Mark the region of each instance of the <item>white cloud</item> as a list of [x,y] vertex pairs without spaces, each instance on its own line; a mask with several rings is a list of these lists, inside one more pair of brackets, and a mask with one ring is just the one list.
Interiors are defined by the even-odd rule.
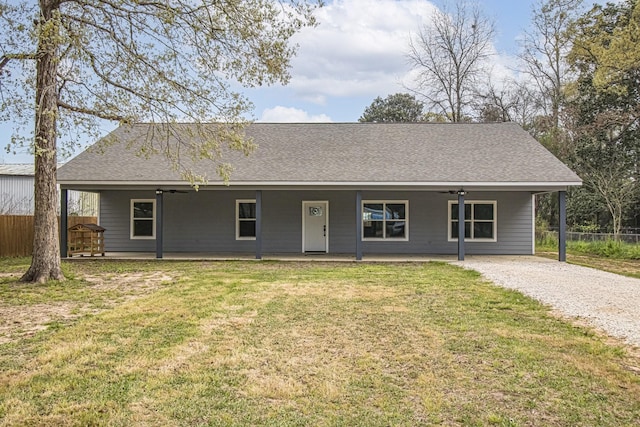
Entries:
[[330,122],[332,121],[330,117],[324,114],[315,115],[311,115],[305,111],[300,109],[280,106],[275,106],[277,107],[265,109],[262,114],[258,122],[283,123],[295,123],[318,122]]
[[292,78],[290,84],[298,96],[309,102],[323,104],[328,96],[346,97],[367,95],[374,97],[403,91],[401,84],[409,70],[405,55],[411,34],[417,32],[434,10],[434,6],[426,0],[334,0],[317,11],[318,27],[303,29],[293,40],[299,45],[298,54],[292,62]]
[[[407,91],[406,86],[414,86],[416,72],[411,70],[407,57],[409,40],[429,21],[436,8],[433,0],[326,0],[326,5],[316,11],[319,26],[312,28],[304,28],[291,40],[299,46],[297,55],[293,58],[290,71],[292,77],[286,89],[279,87],[268,90],[256,90],[251,93],[251,99],[262,111],[258,121],[267,122],[297,122],[354,121],[374,98]],[[492,61],[492,83],[499,84],[503,77],[516,74],[511,70],[514,58],[497,52]],[[322,106],[327,114],[322,114],[318,106]]]

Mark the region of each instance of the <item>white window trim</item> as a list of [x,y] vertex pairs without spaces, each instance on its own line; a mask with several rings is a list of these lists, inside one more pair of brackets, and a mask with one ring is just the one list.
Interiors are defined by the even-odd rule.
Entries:
[[[489,204],[493,205],[493,238],[465,238],[464,242],[497,242],[498,229],[497,231],[498,218],[497,201],[495,200],[465,200],[464,205],[483,204]],[[451,216],[452,206],[458,204],[458,200],[449,200],[448,203],[447,224],[448,232],[448,242],[457,242],[459,238],[452,238],[452,221]],[[465,218],[465,223],[470,219]],[[490,222],[488,221],[480,221],[483,222]]]
[[[256,204],[256,199],[236,199],[235,220],[235,227],[236,231],[235,234],[236,240],[256,240],[255,236],[252,237],[242,236],[239,235],[240,231],[239,223],[242,221],[239,217],[239,205],[242,203],[251,203]],[[253,219],[246,219],[244,220],[257,222],[257,218]]]
[[[395,242],[404,242],[409,241],[409,200],[362,200],[361,211],[363,216],[360,220],[362,221],[361,234],[361,240],[364,241]],[[380,238],[374,237],[364,237],[364,205],[367,204],[405,204],[405,219],[401,220],[405,222],[405,238],[392,238],[386,237]],[[383,231],[386,236],[386,227],[383,227]],[[387,222],[386,218],[384,222]]]
[[[135,240],[154,240],[156,237],[156,221],[157,217],[156,212],[156,199],[131,199],[130,204],[130,239]],[[142,203],[153,203],[153,215],[150,221],[152,221],[152,236],[134,236],[134,203]],[[142,218],[144,220],[150,220],[146,219]]]

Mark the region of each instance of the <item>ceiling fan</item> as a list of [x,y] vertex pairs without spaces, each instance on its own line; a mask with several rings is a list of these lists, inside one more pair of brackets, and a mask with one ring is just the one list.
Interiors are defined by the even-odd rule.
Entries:
[[465,195],[468,194],[468,191],[463,190],[465,189],[462,189],[458,190],[454,190],[442,191],[438,191],[438,193],[445,194],[449,194],[456,195],[462,193]]
[[169,193],[173,194],[176,193],[186,193],[189,191],[184,190],[170,189],[166,190],[160,189],[156,189],[156,194]]

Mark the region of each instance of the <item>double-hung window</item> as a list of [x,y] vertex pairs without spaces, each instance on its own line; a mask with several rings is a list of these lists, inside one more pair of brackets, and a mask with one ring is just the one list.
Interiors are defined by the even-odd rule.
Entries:
[[131,199],[130,230],[130,239],[155,239],[156,204],[154,199]]
[[363,201],[362,208],[362,240],[408,240],[408,201]]
[[[465,211],[464,215],[465,227],[465,240],[470,241],[482,241],[493,242],[497,241],[497,201],[465,201],[464,205]],[[449,201],[448,217],[449,219],[449,231],[448,235],[450,241],[457,241],[459,233],[459,206],[457,201]]]
[[256,200],[236,200],[236,240],[255,240],[256,236]]

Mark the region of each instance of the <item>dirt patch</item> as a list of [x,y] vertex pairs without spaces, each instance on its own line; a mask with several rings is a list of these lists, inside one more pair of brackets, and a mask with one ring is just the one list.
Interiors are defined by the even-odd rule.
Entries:
[[[52,323],[67,322],[89,314],[96,314],[109,308],[116,304],[142,297],[155,291],[163,284],[174,279],[163,272],[146,273],[92,275],[80,276],[88,283],[87,288],[91,293],[82,301],[58,301],[47,303],[43,303],[19,305],[9,305],[0,303],[0,344],[8,343],[16,339],[32,336],[39,332],[48,328]],[[2,277],[10,277],[15,275],[2,273]],[[15,274],[17,279],[19,274]]]
[[296,283],[282,282],[269,285],[269,292],[263,292],[262,294],[269,294],[280,296],[284,295],[291,296],[318,297],[342,300],[355,300],[353,299],[372,301],[397,297],[400,292],[396,289],[389,287],[384,287],[378,286],[369,288],[365,294],[360,288],[347,281],[343,282],[338,282],[334,281],[329,285],[324,282],[312,282]]
[[82,307],[76,303],[59,303],[37,304],[25,306],[6,306],[0,305],[0,344],[4,344],[15,339],[33,335],[42,330],[47,329],[49,325],[55,322],[60,322],[67,321],[88,313],[97,312],[97,310],[86,307]]
[[142,295],[146,295],[159,288],[162,283],[173,281],[172,277],[163,272],[154,272],[150,273],[135,273],[112,275],[87,275],[83,276],[84,280],[92,284],[91,288],[99,292],[114,292],[119,293],[126,298],[136,298]]

